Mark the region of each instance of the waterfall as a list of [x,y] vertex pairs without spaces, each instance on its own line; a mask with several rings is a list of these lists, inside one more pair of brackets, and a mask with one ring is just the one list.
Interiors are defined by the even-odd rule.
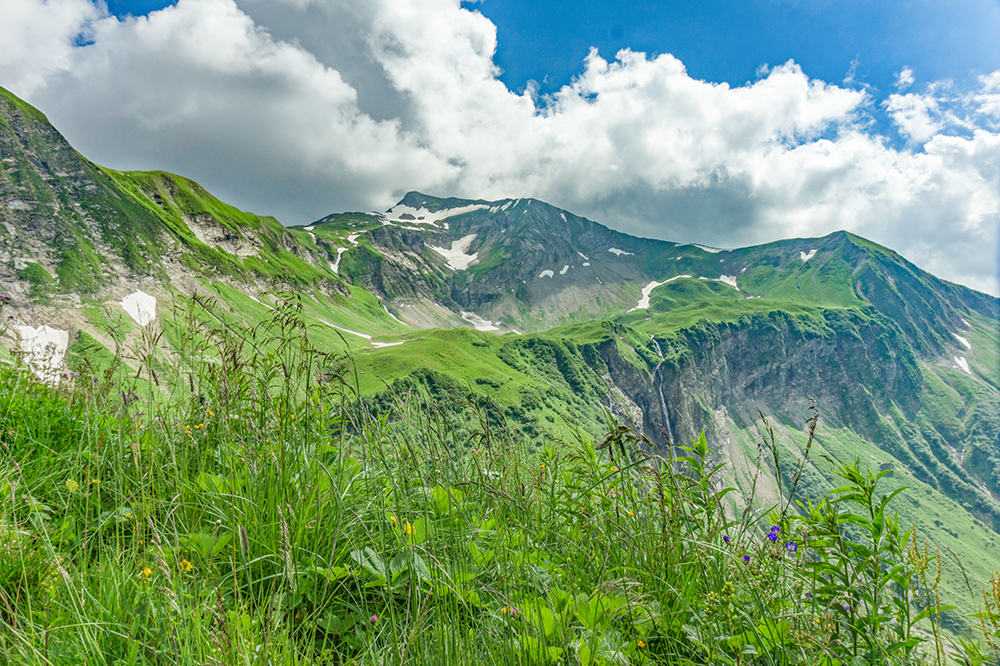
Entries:
[[671,426],[666,402],[662,387],[662,367],[664,359],[661,346],[654,336],[652,339],[656,348],[660,362],[653,374],[654,380],[656,384],[659,396],[661,411],[663,418],[667,435],[671,446],[674,444],[674,439]]

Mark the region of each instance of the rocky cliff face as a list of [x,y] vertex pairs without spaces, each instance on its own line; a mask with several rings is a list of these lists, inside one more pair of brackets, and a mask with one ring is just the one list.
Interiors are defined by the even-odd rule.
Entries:
[[[909,474],[955,500],[995,530],[1000,531],[1000,502],[996,461],[1000,449],[995,426],[1000,394],[988,381],[976,381],[919,356],[899,326],[873,310],[863,311],[826,311],[820,321],[775,312],[724,323],[701,322],[668,338],[650,341],[663,360],[642,368],[623,359],[620,346],[608,341],[601,345],[601,358],[610,382],[642,410],[641,428],[657,447],[666,452],[668,436],[675,445],[684,444],[704,430],[713,448],[724,452],[734,423],[754,424],[761,414],[793,428],[803,423],[813,403],[818,407],[824,425],[849,429],[885,453],[877,463],[901,465]],[[943,380],[957,386],[977,386],[978,393],[956,412],[965,418],[959,422],[946,412],[932,385]],[[799,454],[786,451],[792,460]]]

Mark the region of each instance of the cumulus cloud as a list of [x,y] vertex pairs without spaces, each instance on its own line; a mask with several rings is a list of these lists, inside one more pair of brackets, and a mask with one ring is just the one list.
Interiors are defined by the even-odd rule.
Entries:
[[[457,0],[185,0],[147,17],[120,20],[102,13],[86,0],[7,0],[0,38],[25,26],[40,32],[0,54],[0,81],[44,110],[84,154],[118,168],[164,168],[192,176],[231,202],[294,223],[310,221],[335,210],[386,209],[407,189],[474,198],[535,196],[628,232],[675,240],[732,246],[848,229],[885,244],[941,276],[999,294],[995,251],[1000,215],[1000,71],[981,78],[977,90],[961,91],[940,83],[915,92],[913,73],[906,67],[897,76],[897,91],[881,103],[866,89],[814,80],[793,62],[762,71],[757,81],[737,88],[693,79],[676,57],[621,51],[611,60],[592,50],[574,81],[548,97],[506,89],[495,63],[496,27]],[[909,143],[897,148],[870,128],[869,115],[881,107]]]
[[911,86],[915,81],[912,68],[904,67],[896,76],[896,80],[895,85],[898,90],[905,90]]

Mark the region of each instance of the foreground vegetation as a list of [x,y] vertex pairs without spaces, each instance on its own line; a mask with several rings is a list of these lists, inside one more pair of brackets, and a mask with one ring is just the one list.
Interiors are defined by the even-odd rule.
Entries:
[[940,631],[939,555],[897,522],[876,475],[849,464],[835,470],[844,486],[801,506],[791,500],[805,461],[777,459],[765,422],[760,451],[792,481],[776,505],[758,508],[752,497],[733,502],[715,480],[720,470],[702,437],[667,460],[649,457],[648,441],[610,420],[604,441],[551,442],[538,454],[523,445],[488,403],[463,406],[474,427],[457,429],[432,400],[415,392],[398,395],[390,410],[372,414],[352,378],[350,358],[322,354],[313,349],[293,307],[278,311],[269,329],[243,333],[225,325],[192,327],[185,343],[176,345],[175,367],[191,368],[169,396],[156,384],[169,360],[157,358],[154,338],[136,356],[131,372],[116,359],[77,358],[58,389],[41,384],[19,363],[0,367],[0,664],[800,664],[944,663],[953,652],[972,663],[996,663],[1000,629],[1000,577],[984,592],[979,637],[948,644]]

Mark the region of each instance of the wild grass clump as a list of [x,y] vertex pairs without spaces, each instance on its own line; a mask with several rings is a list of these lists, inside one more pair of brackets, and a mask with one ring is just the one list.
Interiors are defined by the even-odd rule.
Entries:
[[[537,456],[479,404],[467,407],[482,427],[460,436],[431,400],[417,393],[397,396],[391,417],[367,412],[351,381],[350,360],[312,350],[292,301],[265,330],[243,331],[194,307],[187,336],[168,359],[158,359],[155,334],[132,350],[133,384],[123,384],[118,370],[90,376],[84,366],[57,388],[38,383],[22,366],[0,366],[0,664],[581,664],[902,664],[945,662],[935,578],[939,559],[899,526],[876,488],[879,477],[848,465],[837,470],[846,484],[818,502],[794,508],[787,492],[778,506],[731,515],[704,436],[668,459],[650,456],[649,441],[610,420],[605,440],[546,445]],[[969,643],[965,655],[995,660],[999,599],[995,585],[983,621],[987,644]]]

